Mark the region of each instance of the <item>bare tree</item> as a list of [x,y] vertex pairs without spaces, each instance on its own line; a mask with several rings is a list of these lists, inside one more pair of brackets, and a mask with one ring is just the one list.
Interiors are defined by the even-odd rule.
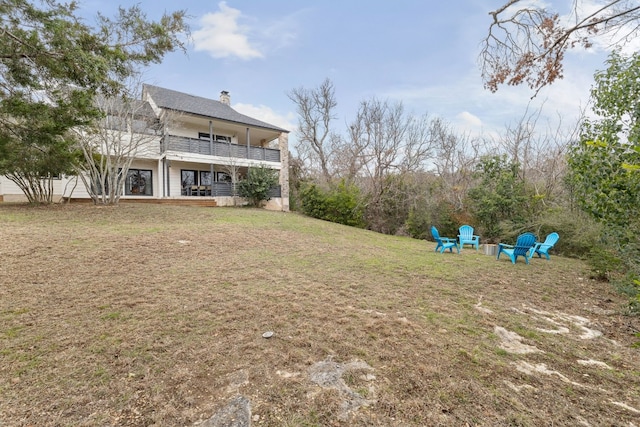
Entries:
[[383,184],[382,178],[400,164],[400,149],[407,126],[402,104],[391,105],[375,99],[361,103],[356,119],[356,128],[361,129],[361,133],[353,143],[362,147],[363,159],[363,169],[372,187],[370,193],[377,196],[381,193]]
[[296,104],[299,120],[298,130],[299,141],[296,147],[299,157],[312,169],[317,169],[325,182],[331,182],[332,174],[329,168],[333,154],[330,142],[333,134],[331,127],[332,122],[335,118],[335,109],[337,105],[333,83],[329,79],[325,79],[321,85],[314,89],[297,88],[288,93],[288,97]]
[[375,99],[361,102],[356,118],[349,126],[350,132],[340,151],[344,156],[349,178],[357,179],[363,193],[367,195],[368,204],[366,214],[370,227],[376,231],[389,232],[389,223],[393,223],[393,218],[388,217],[386,210],[408,205],[412,196],[404,192],[409,182],[406,178],[413,173],[426,169],[426,162],[434,156],[434,140],[429,132],[430,120],[427,115],[417,117],[405,111],[402,103],[393,104]]
[[[121,196],[132,161],[147,151],[152,154],[162,129],[162,125],[148,105],[134,96],[136,92],[129,92],[128,95],[117,97],[97,97],[96,101],[100,109],[104,114],[103,118],[90,127],[84,127],[76,129],[78,145],[84,156],[84,161],[79,168],[79,174],[95,204],[117,204]],[[128,87],[136,88],[141,86],[133,84]]]
[[[224,172],[230,176],[231,182],[231,192],[233,200],[233,205],[236,206],[238,202],[238,185],[237,185],[240,180],[240,174],[241,168],[238,163],[237,158],[232,156],[227,159],[227,163],[223,165],[217,166]],[[213,189],[213,181],[212,183],[212,187]]]
[[413,172],[424,169],[426,161],[433,156],[434,141],[430,132],[431,119],[426,114],[420,117],[406,112],[402,103],[392,104],[375,99],[362,101],[356,117],[349,127],[350,131],[348,143],[352,148],[351,152],[359,159],[353,162],[358,165],[351,169],[364,171],[367,176],[377,179],[391,172]]
[[430,133],[436,148],[436,155],[433,161],[436,173],[439,178],[440,188],[440,197],[455,209],[460,210],[465,208],[464,203],[466,195],[473,182],[473,168],[481,154],[481,146],[486,144],[479,140],[463,134],[457,134],[447,123],[440,119],[434,119],[430,127]]
[[495,92],[500,84],[517,85],[525,83],[537,93],[543,87],[563,77],[563,64],[566,50],[578,47],[591,48],[596,38],[603,40],[607,39],[610,44],[623,44],[637,36],[640,29],[640,6],[636,0],[610,0],[593,9],[589,8],[587,0],[573,0],[572,14],[562,21],[558,13],[522,0],[509,0],[503,6],[489,13],[492,18],[488,33],[482,44],[480,59],[483,80],[486,88]]
[[543,148],[542,140],[538,136],[537,127],[542,109],[542,105],[538,110],[530,114],[528,108],[515,125],[507,125],[503,133],[499,138],[499,144],[506,153],[511,162],[516,163],[520,166],[520,177],[522,181],[526,181],[526,174],[532,168],[533,158],[538,155]]
[[565,184],[564,179],[567,173],[568,167],[566,157],[568,148],[571,142],[576,140],[579,125],[568,129],[558,125],[555,130],[551,129],[542,137],[535,151],[536,156],[529,166],[529,175],[530,181],[533,186],[536,196],[540,199],[543,205],[547,206],[551,203],[558,204],[566,202],[569,198]]
[[536,198],[545,206],[551,201],[561,199],[564,191],[563,179],[567,170],[566,154],[569,143],[577,138],[577,133],[580,127],[579,121],[572,127],[565,127],[560,117],[555,128],[540,129],[538,112],[530,115],[524,115],[516,125],[507,127],[500,141],[512,161],[517,162],[520,166],[521,179],[535,191]]
[[518,164],[519,179],[535,192],[535,200],[546,206],[555,201],[562,201],[565,190],[563,179],[567,170],[566,153],[569,143],[575,139],[580,126],[580,121],[576,122],[575,126],[571,127],[566,126],[560,117],[555,127],[542,128],[540,121],[541,106],[538,110],[531,112],[527,110],[515,124],[506,126],[504,130],[493,143],[497,151],[507,155],[509,161]]

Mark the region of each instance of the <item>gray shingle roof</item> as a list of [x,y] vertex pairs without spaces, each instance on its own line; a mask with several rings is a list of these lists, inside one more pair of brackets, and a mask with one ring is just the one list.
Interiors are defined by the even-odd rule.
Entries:
[[289,132],[289,131],[239,113],[227,105],[219,101],[197,96],[191,95],[181,92],[147,84],[143,84],[143,92],[147,93],[158,107],[178,111],[194,114],[215,119],[223,120],[240,124],[263,128],[283,132]]

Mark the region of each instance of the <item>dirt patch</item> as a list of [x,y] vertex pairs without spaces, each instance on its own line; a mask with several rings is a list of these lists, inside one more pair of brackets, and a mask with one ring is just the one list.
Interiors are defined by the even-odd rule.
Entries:
[[[333,389],[338,391],[343,400],[340,405],[341,411],[338,415],[338,420],[343,421],[347,420],[362,407],[366,407],[376,403],[375,394],[375,386],[371,383],[376,377],[372,374],[373,370],[366,362],[360,361],[354,361],[347,363],[337,363],[330,359],[316,363],[309,368],[309,376],[311,381],[324,389]],[[354,380],[349,381],[351,386],[347,385],[345,378],[346,375],[355,378],[366,385],[362,394],[355,390]]]
[[524,338],[513,332],[509,331],[502,327],[496,326],[494,329],[495,334],[500,338],[501,342],[499,347],[509,353],[516,354],[526,354],[540,352],[542,351],[534,346],[525,344],[522,342]]

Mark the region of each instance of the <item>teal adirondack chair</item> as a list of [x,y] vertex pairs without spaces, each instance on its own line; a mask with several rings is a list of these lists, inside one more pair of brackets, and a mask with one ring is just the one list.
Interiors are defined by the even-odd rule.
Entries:
[[507,254],[511,260],[513,264],[515,264],[518,256],[522,256],[527,264],[529,263],[528,253],[535,244],[536,240],[536,236],[532,233],[528,232],[518,236],[515,245],[509,245],[501,243],[498,246],[498,250],[496,259],[499,259],[501,253]]
[[437,244],[435,251],[440,251],[442,254],[447,248],[451,252],[453,252],[453,248],[456,248],[457,252],[460,253],[460,250],[456,239],[453,239],[439,236],[439,233],[435,226],[431,226],[431,232],[433,237]]
[[464,225],[459,228],[459,233],[458,237],[460,248],[463,249],[465,244],[472,245],[477,251],[479,247],[479,236],[474,234],[474,228],[469,225]]
[[537,241],[529,253],[529,258],[530,260],[536,253],[540,259],[544,255],[548,261],[550,258],[548,251],[556,244],[559,239],[558,233],[554,232],[546,236],[545,241],[541,243]]

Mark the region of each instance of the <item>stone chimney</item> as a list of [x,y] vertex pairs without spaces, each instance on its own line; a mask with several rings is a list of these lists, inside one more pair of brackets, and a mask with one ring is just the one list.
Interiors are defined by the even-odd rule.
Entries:
[[230,106],[230,96],[228,91],[221,91],[220,96],[220,102],[226,105]]

